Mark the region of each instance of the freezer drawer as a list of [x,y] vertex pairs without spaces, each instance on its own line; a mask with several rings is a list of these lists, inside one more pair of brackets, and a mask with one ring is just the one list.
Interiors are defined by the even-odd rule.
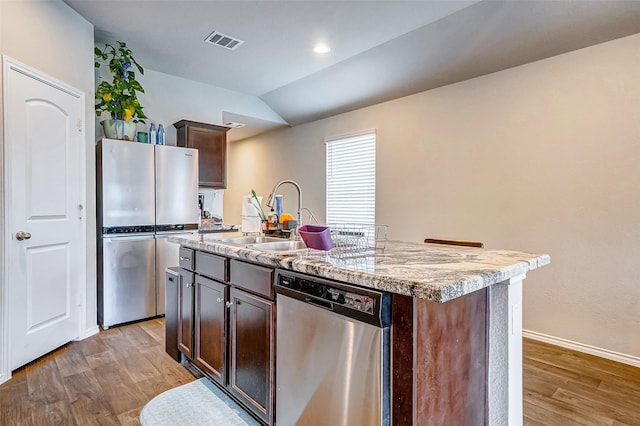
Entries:
[[99,295],[99,319],[104,329],[116,324],[152,317],[156,315],[155,257],[155,242],[153,234],[146,236],[102,238],[102,265],[103,273],[98,287]]

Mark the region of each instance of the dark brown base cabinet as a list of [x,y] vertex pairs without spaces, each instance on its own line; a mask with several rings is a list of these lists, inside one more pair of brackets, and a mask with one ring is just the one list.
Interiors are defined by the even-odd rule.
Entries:
[[226,344],[227,310],[226,303],[228,299],[228,285],[223,284],[201,276],[197,274],[195,288],[195,318],[194,341],[194,354],[193,361],[197,365],[213,379],[224,386],[226,382]]
[[[273,269],[189,249],[182,247],[181,252],[181,279],[178,304],[178,349],[213,380],[222,386],[250,411],[267,424],[272,425],[274,421],[273,412],[275,389],[275,304],[273,300]],[[182,259],[194,260],[192,266]],[[193,268],[194,273],[183,268]]]
[[275,335],[274,331],[275,317],[275,303],[234,288],[230,292],[231,307],[230,312],[230,372],[229,383],[231,392],[236,396],[252,406],[252,410],[263,420],[269,424],[273,424],[272,413],[275,377]]
[[[275,388],[275,334],[276,310],[272,268],[182,247],[180,251],[180,277],[178,309],[178,349],[256,417],[269,426],[274,424]],[[392,426],[435,425],[487,425],[489,420],[488,367],[489,342],[488,337],[488,289],[483,289],[441,304],[394,293],[392,298],[391,389]]]
[[187,270],[180,269],[180,280],[178,294],[178,348],[187,358],[192,358],[193,348],[193,336],[192,336],[194,312],[194,273]]

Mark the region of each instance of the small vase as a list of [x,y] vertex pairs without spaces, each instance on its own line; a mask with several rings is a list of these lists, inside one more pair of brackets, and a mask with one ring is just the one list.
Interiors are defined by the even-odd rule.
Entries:
[[103,128],[104,133],[107,138],[112,139],[116,139],[134,141],[136,132],[136,123],[131,121],[127,122],[123,120],[111,119],[100,121]]

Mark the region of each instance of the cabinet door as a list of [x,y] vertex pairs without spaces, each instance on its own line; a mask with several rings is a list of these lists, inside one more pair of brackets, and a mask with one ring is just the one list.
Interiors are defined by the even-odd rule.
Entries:
[[230,368],[229,387],[230,391],[263,420],[269,424],[273,424],[273,410],[275,374],[274,361],[274,322],[275,306],[273,302],[233,288],[230,291]]
[[193,148],[198,149],[199,163],[199,186],[217,188],[226,188],[226,132],[216,130],[199,128],[191,126],[187,129],[188,144]]
[[178,297],[178,349],[188,358],[193,359],[192,347],[193,337],[194,282],[194,273],[181,269],[180,272],[180,281]]
[[226,132],[230,129],[226,127],[186,120],[182,120],[173,124],[177,130],[177,145],[185,147],[198,149],[199,181],[199,186],[203,187],[220,188],[226,188]]
[[195,319],[194,342],[194,362],[214,379],[222,385],[226,385],[226,352],[225,348],[226,338],[226,332],[227,310],[225,305],[228,300],[228,286],[198,275],[195,282]]

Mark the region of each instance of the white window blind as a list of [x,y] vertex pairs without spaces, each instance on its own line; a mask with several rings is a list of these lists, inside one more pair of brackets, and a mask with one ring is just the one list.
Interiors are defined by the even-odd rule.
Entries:
[[376,133],[373,131],[362,134],[327,140],[326,145],[327,184],[326,191],[326,219],[328,224],[352,223],[375,224],[375,155]]

